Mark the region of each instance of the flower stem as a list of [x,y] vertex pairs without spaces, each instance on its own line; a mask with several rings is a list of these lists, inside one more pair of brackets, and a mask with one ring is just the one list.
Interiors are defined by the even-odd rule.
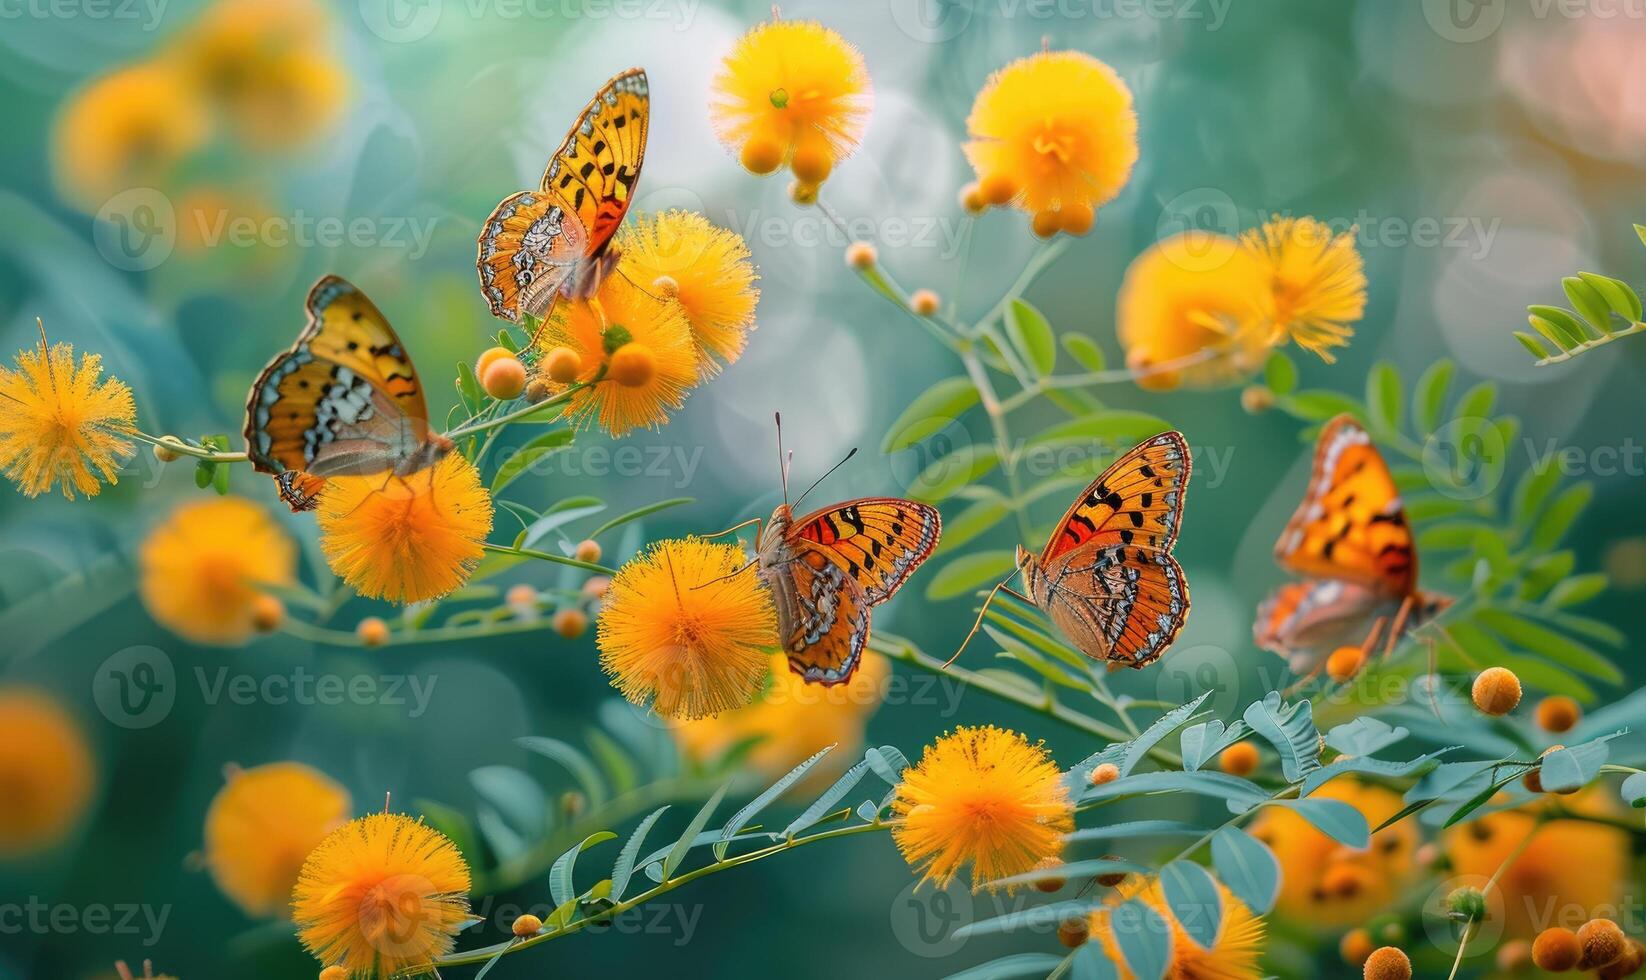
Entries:
[[1646,322],[1636,322],[1625,328],[1588,341],[1556,354],[1547,356],[1535,362],[1535,366],[1541,367],[1566,361],[1580,354],[1611,342],[1617,339],[1646,331]]
[[593,562],[589,562],[541,551],[484,543],[483,548],[488,552],[536,559],[569,566],[605,575],[616,575],[618,570]]
[[137,440],[153,446],[163,446],[176,454],[221,463],[248,462],[248,455],[244,452],[227,452],[208,449],[192,445],[178,437],[169,435],[155,436],[134,429],[130,434]]
[[591,388],[603,380],[606,372],[606,366],[602,365],[593,378],[586,382],[576,382],[563,391],[543,401],[527,405],[503,415],[478,421],[472,420],[444,434],[446,438],[454,440],[504,426],[524,419],[537,413],[566,403],[578,392],[587,388]]

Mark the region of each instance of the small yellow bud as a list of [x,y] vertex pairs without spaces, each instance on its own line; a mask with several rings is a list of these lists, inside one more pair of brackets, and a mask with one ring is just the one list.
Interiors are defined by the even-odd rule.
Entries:
[[517,937],[525,938],[535,935],[542,930],[543,924],[540,918],[531,914],[522,914],[512,923],[512,932]]
[[1079,202],[1070,202],[1063,204],[1058,212],[1060,229],[1067,234],[1079,236],[1087,234],[1091,229],[1095,221],[1095,210],[1091,205]]
[[790,162],[791,170],[799,181],[816,187],[828,178],[832,169],[832,161],[829,149],[822,141],[804,143],[796,149]]
[[1249,742],[1239,742],[1225,749],[1220,753],[1218,763],[1221,770],[1226,773],[1243,777],[1249,775],[1257,769],[1260,756],[1258,749]]
[[160,443],[153,446],[153,454],[160,463],[168,463],[176,460],[183,455],[176,447],[180,447],[184,444],[174,436],[165,436],[161,438]]
[[1522,695],[1521,683],[1513,672],[1504,667],[1491,667],[1480,673],[1475,679],[1472,686],[1472,696],[1474,704],[1481,713],[1496,717],[1508,714],[1518,705]]
[[868,270],[876,265],[878,258],[876,248],[870,243],[862,241],[855,241],[845,251],[845,258],[849,267],[855,270],[862,271]]
[[1049,239],[1057,233],[1062,223],[1057,212],[1050,210],[1042,210],[1034,213],[1032,217],[1031,226],[1034,234],[1043,239]]
[[983,200],[988,204],[994,206],[1004,205],[1013,199],[1018,193],[1018,186],[1005,174],[996,173],[982,178],[978,183],[979,192]]
[[358,637],[366,647],[379,647],[384,645],[390,640],[390,631],[387,625],[382,619],[375,617],[368,617],[361,620],[357,626],[356,631]]
[[494,346],[484,351],[477,359],[474,366],[474,373],[478,379],[483,379],[488,368],[496,361],[503,358],[514,358],[515,354],[507,348],[500,346]]
[[556,612],[552,620],[552,626],[560,636],[568,640],[580,637],[587,630],[588,620],[587,615],[577,608],[565,608]]
[[1264,385],[1251,385],[1242,390],[1241,397],[1241,405],[1248,414],[1259,414],[1272,408],[1275,400],[1273,391]]
[[279,628],[284,621],[286,612],[283,602],[277,597],[266,594],[259,594],[252,602],[252,621],[254,629],[262,633],[272,632]]
[[591,563],[598,562],[602,555],[602,549],[598,542],[591,539],[585,539],[577,545],[574,554],[575,560]]
[[1103,785],[1118,779],[1120,775],[1119,769],[1115,764],[1106,762],[1100,764],[1093,769],[1089,777],[1090,784],[1094,786]]
[[984,199],[979,184],[975,181],[964,185],[959,194],[959,202],[961,206],[967,213],[975,216],[984,212],[988,206],[988,202]]
[[782,163],[784,148],[774,139],[762,136],[756,136],[748,140],[741,150],[740,161],[747,170],[758,175],[766,175],[775,171]]
[[619,384],[628,387],[641,387],[649,383],[655,376],[657,365],[656,356],[650,348],[643,344],[632,341],[621,346],[611,355],[609,373],[611,378]]
[[1344,646],[1336,649],[1327,658],[1326,671],[1331,680],[1338,683],[1343,683],[1353,678],[1360,670],[1365,659],[1363,650],[1357,646]]
[[791,199],[796,205],[809,206],[816,203],[820,185],[797,179],[790,184],[789,192]]
[[491,397],[500,401],[510,401],[520,396],[525,389],[527,377],[524,365],[512,355],[495,359],[488,364],[480,378],[483,389]]
[[551,349],[543,358],[544,370],[552,381],[562,384],[568,384],[576,380],[582,369],[582,359],[578,352],[567,346],[558,346]]
[[939,310],[941,303],[939,296],[933,290],[921,288],[915,291],[910,298],[910,306],[913,312],[922,317],[930,317],[935,315]]

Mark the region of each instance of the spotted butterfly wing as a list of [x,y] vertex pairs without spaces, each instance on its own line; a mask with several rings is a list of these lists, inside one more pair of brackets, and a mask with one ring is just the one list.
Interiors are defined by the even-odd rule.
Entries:
[[392,472],[404,477],[436,461],[450,449],[452,443],[430,430],[421,382],[400,341],[380,310],[356,287],[337,276],[325,276],[313,285],[306,300],[308,322],[292,347],[269,362],[250,390],[244,431],[248,455],[256,470],[273,475],[282,498],[295,510],[312,509],[327,477]]
[[519,192],[503,200],[486,221],[479,236],[477,264],[483,294],[494,315],[519,322],[524,314],[544,319],[560,296],[590,296],[615,265],[617,253],[610,243],[632,201],[644,157],[649,121],[649,88],[645,72],[637,67],[612,78],[586,107],[549,162],[537,191]]
[[1029,596],[1083,653],[1095,659],[1140,668],[1159,658],[1178,635],[1190,607],[1186,578],[1169,552],[1178,535],[1191,464],[1188,446],[1181,433],[1170,431],[1144,441],[1114,463],[1083,492],[1060,521],[1038,559],[1019,549]]
[[808,682],[830,685],[847,682],[859,664],[870,630],[870,608],[890,598],[935,548],[941,532],[941,519],[935,507],[897,498],[862,498],[822,509],[793,521],[786,504],[778,508],[760,544],[761,574],[773,591],[781,638],[792,669]]

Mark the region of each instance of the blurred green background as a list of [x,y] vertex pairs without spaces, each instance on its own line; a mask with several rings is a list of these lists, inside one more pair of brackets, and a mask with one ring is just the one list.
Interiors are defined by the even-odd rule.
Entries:
[[[784,180],[752,178],[715,142],[706,105],[718,59],[767,6],[687,0],[362,0],[330,6],[326,42],[348,86],[329,121],[309,137],[261,145],[220,135],[138,202],[67,185],[52,133],[67,105],[97,77],[165,49],[207,6],[197,0],[1,2],[0,349],[32,344],[36,318],[132,385],[147,432],[238,433],[245,388],[266,359],[296,334],[307,284],[332,271],[365,288],[408,341],[440,417],[453,402],[451,365],[475,357],[496,329],[475,291],[474,236],[497,199],[530,185],[588,94],[618,69],[642,64],[652,79],[653,123],[638,207],[694,207],[747,238],[762,277],[759,327],[743,360],[699,390],[666,428],[628,441],[671,454],[663,474],[557,472],[521,493],[529,503],[594,493],[620,511],[667,496],[698,499],[647,524],[647,537],[714,529],[768,511],[779,498],[770,416],[781,409],[804,483],[856,444],[867,451],[824,486],[828,499],[900,490],[916,463],[874,452],[891,420],[929,383],[956,372],[947,355],[854,278],[822,216],[789,203]],[[989,72],[1048,43],[1108,60],[1136,92],[1143,156],[1126,191],[1029,293],[1058,329],[1088,332],[1115,360],[1113,297],[1129,260],[1186,223],[1233,233],[1276,211],[1359,225],[1371,300],[1355,343],[1333,367],[1301,357],[1305,385],[1358,392],[1373,360],[1389,357],[1411,377],[1440,356],[1458,359],[1464,380],[1495,379],[1534,444],[1576,447],[1599,494],[1576,534],[1581,570],[1610,567],[1620,586],[1587,610],[1641,640],[1640,571],[1614,545],[1641,534],[1644,342],[1627,341],[1555,369],[1536,369],[1510,337],[1529,303],[1560,301],[1559,278],[1584,268],[1633,279],[1646,260],[1629,222],[1642,216],[1646,105],[1638,98],[1646,19],[1567,15],[1529,0],[1158,0],[885,0],[785,3],[784,17],[818,17],[863,50],[876,104],[863,144],[824,191],[904,284],[954,292],[965,113]],[[470,769],[503,762],[551,775],[513,742],[527,733],[578,739],[613,695],[595,661],[592,634],[569,643],[547,631],[471,644],[343,651],[276,636],[239,649],[194,648],[153,624],[134,595],[134,549],[151,525],[196,491],[187,466],[160,471],[146,452],[94,502],[0,494],[0,671],[56,695],[84,724],[98,760],[98,793],[83,826],[54,852],[0,866],[0,900],[141,906],[168,917],[159,935],[0,929],[0,978],[102,977],[116,958],[143,959],[184,978],[312,976],[316,966],[280,928],[250,922],[187,862],[224,765],[303,760],[345,784],[362,812],[389,791],[402,807],[426,797],[472,812]],[[1026,943],[1024,939],[934,943],[935,929],[993,909],[992,897],[909,898],[910,874],[887,839],[874,837],[819,846],[682,889],[658,917],[504,959],[493,978],[607,973],[700,976],[941,976]],[[1133,694],[1182,699],[1212,681],[1227,714],[1282,680],[1280,662],[1250,644],[1251,609],[1277,581],[1271,544],[1300,494],[1308,450],[1286,416],[1243,414],[1234,391],[1150,394],[1127,387],[1103,391],[1105,402],[1167,417],[1202,448],[1178,554],[1193,582],[1194,614],[1165,664],[1118,681]],[[301,666],[323,674],[415,676],[435,685],[426,709],[206,703],[195,670],[276,676]],[[918,749],[954,724],[992,721],[1026,730],[1068,764],[1096,748],[1087,737],[950,685],[895,694],[870,722],[870,742]],[[90,695],[100,664],[134,645],[161,649],[180,679],[176,704],[160,723],[131,731],[107,720]],[[958,303],[974,315],[994,303],[1036,245],[1021,214],[983,217]],[[926,601],[919,577],[875,622],[945,653],[964,631],[969,600]],[[263,220],[247,240],[202,240],[197,216],[231,212]],[[351,242],[300,231],[324,218],[361,221]],[[236,488],[279,510],[267,483],[239,471]],[[481,906],[542,902],[542,881]],[[292,533],[312,547],[313,521],[280,514]],[[526,571],[510,579],[554,583],[555,571]],[[979,547],[1014,544],[1004,525]],[[360,601],[340,621],[380,611]],[[1511,446],[1511,475],[1530,456]]]

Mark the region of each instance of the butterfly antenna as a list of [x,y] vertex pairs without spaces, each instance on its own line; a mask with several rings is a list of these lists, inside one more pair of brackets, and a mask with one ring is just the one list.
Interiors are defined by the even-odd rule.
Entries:
[[788,495],[787,486],[788,468],[785,462],[781,426],[781,412],[774,412],[777,436],[777,446],[779,455],[780,477],[782,484],[784,503],[788,507]]
[[794,503],[797,508],[809,493],[853,457],[858,451],[858,447],[853,447],[838,463],[815,481]]

